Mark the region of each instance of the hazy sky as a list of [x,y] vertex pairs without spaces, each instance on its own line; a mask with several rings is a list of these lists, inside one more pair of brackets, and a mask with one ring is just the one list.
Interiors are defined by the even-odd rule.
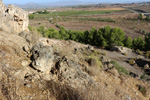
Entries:
[[49,3],[59,1],[77,1],[90,2],[104,3],[124,3],[131,2],[129,3],[134,2],[146,1],[150,1],[150,0],[4,0],[2,1],[6,4],[10,4],[14,3],[19,4],[23,4],[31,2],[38,3]]

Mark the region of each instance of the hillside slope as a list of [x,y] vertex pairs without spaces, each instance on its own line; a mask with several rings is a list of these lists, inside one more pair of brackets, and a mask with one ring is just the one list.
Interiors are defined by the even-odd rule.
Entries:
[[133,78],[130,76],[123,73],[118,72],[114,64],[112,64],[110,60],[105,53],[101,49],[97,50],[93,47],[89,45],[86,45],[72,41],[57,40],[53,39],[49,39],[37,36],[36,34],[30,33],[25,30],[18,35],[18,33],[8,32],[1,30],[0,33],[0,100],[150,100],[150,86],[149,82],[138,79]]

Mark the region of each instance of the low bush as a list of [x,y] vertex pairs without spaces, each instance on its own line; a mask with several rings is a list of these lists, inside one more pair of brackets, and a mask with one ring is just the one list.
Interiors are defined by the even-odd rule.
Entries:
[[32,20],[30,19],[34,19],[34,15],[29,15],[29,19]]

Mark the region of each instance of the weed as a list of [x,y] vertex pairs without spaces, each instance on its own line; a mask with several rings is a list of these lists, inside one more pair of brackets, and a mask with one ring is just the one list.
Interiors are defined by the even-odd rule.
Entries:
[[146,93],[147,91],[145,87],[140,85],[137,85],[138,89],[143,95],[144,96],[146,96]]
[[104,52],[103,55],[106,56],[106,52]]
[[136,51],[137,54],[142,55],[143,55],[143,52],[138,49]]
[[134,65],[135,64],[135,60],[134,59],[130,59],[129,62],[130,65]]

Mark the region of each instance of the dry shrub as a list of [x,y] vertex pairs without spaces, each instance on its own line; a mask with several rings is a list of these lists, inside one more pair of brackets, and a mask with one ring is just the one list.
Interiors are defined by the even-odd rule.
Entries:
[[84,89],[79,88],[77,89],[73,88],[66,84],[63,84],[63,86],[60,82],[56,81],[58,82],[52,81],[48,81],[46,87],[47,85],[47,89],[51,92],[49,93],[52,93],[54,97],[58,100],[102,100],[102,96],[103,97],[100,93],[100,88],[96,86],[87,86],[87,88],[83,90]]
[[[7,97],[7,100],[18,100],[19,98],[19,97],[16,93],[16,80],[15,79],[11,77],[7,77],[7,79],[5,79],[3,78],[0,83],[1,91],[1,92],[6,99]],[[3,99],[4,99],[4,98],[3,97]]]
[[63,85],[59,82],[52,81],[48,81],[46,87],[47,85],[47,87],[50,92],[51,93],[55,96],[57,100],[83,100],[83,97],[81,96],[79,91],[75,89],[74,89],[68,85],[67,84]]

